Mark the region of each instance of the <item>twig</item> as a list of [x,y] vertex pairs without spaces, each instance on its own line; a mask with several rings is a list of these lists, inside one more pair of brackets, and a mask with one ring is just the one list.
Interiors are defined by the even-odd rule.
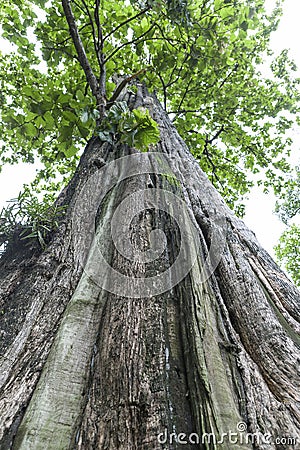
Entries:
[[180,110],[168,111],[168,114],[175,114],[177,115],[189,113],[197,113],[202,111],[199,109],[193,110],[183,109],[185,110]]
[[141,11],[135,15],[130,17],[121,23],[105,36],[103,38],[103,42],[109,37],[112,35],[119,29],[123,26],[129,23],[135,19],[139,17],[149,10],[150,10],[150,7],[148,6]]
[[189,56],[190,55],[186,54],[184,59],[179,69],[178,70],[176,77],[173,81],[171,81],[174,73],[177,68],[177,62],[173,69],[170,75],[169,80],[166,86],[169,87],[175,83],[180,79],[181,73],[183,69],[184,65],[186,62]]
[[143,33],[139,36],[133,39],[132,40],[122,44],[109,54],[104,60],[105,63],[110,59],[119,51],[124,47],[128,45],[129,45],[140,42],[141,38],[142,38],[148,34],[156,25],[155,23],[151,25],[151,26],[147,31]]
[[160,73],[159,71],[157,74],[159,78],[162,85],[163,90],[164,104],[164,108],[166,112],[167,109],[167,87],[165,83],[164,82],[163,78]]
[[219,136],[225,129],[224,125],[222,125],[218,131],[216,133],[211,139],[206,139],[207,144],[212,144]]
[[238,69],[239,65],[237,62],[234,67],[230,72],[224,79],[220,84],[219,87],[220,90],[223,86],[234,72]]
[[182,106],[185,98],[188,92],[190,85],[192,82],[192,78],[190,78],[187,84],[181,99],[178,107],[179,111]]
[[84,6],[89,18],[92,29],[92,33],[94,46],[96,53],[97,59],[99,66],[100,68],[101,66],[101,62],[99,56],[97,42],[96,37],[96,33],[93,19],[91,13],[87,4],[85,1],[86,0],[82,0]]

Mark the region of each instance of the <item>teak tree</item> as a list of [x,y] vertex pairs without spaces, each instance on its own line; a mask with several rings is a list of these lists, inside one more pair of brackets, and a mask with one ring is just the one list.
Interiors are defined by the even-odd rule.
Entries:
[[0,449],[173,449],[182,448],[217,449],[268,449],[299,448],[300,416],[299,292],[261,247],[255,237],[225,203],[243,213],[239,200],[251,185],[246,173],[266,169],[265,185],[280,193],[290,145],[284,134],[292,122],[283,115],[298,113],[298,82],[290,74],[293,65],[284,51],[272,64],[274,79],[264,79],[257,69],[280,11],[267,18],[262,1],[208,0],[193,1],[120,1],[116,2],[52,0],[5,3],[0,6],[3,36],[13,42],[17,51],[1,56],[2,71],[1,88],[1,127],[5,141],[1,152],[2,162],[33,161],[38,157],[44,165],[32,187],[54,191],[56,174],[71,178],[52,206],[43,208],[26,193],[19,197],[17,213],[13,207],[5,211],[1,231],[6,250],[0,261],[1,328]]

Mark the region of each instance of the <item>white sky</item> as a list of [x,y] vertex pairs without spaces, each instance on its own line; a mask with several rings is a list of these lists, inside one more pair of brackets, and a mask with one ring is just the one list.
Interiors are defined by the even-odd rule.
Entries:
[[[273,246],[277,243],[278,239],[285,227],[273,213],[276,199],[273,195],[263,195],[261,189],[254,187],[246,204],[246,211],[245,222],[255,233],[258,239],[270,254],[273,255]],[[300,0],[285,0],[284,8],[284,13],[279,28],[272,38],[272,48],[278,54],[283,48],[290,48],[290,53],[300,69],[300,46],[299,48],[300,34],[299,20],[300,14]],[[0,210],[6,201],[17,196],[24,183],[28,183],[33,180],[36,170],[35,166],[28,164],[19,164],[16,166],[6,166],[0,174]],[[300,154],[299,152],[300,140],[299,128],[297,132],[295,129],[296,136],[293,154],[296,159],[300,164]],[[275,6],[277,0],[266,0],[266,5],[271,8]]]

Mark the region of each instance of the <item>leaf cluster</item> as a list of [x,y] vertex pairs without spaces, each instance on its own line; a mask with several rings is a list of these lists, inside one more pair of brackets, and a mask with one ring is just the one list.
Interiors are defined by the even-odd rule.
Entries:
[[283,199],[277,201],[275,211],[286,226],[290,221],[300,213],[300,167],[295,167],[295,176],[290,176],[290,177],[285,185],[285,189],[282,195]]
[[9,201],[7,206],[3,208],[0,214],[0,234],[1,244],[5,244],[6,247],[13,243],[17,239],[28,242],[37,241],[42,248],[45,249],[51,234],[58,226],[60,221],[64,214],[66,207],[56,205],[53,201],[53,195],[44,196],[43,202],[38,200],[29,189],[26,189],[18,195],[18,197]]
[[277,246],[275,246],[275,254],[278,261],[288,272],[296,285],[300,287],[300,253],[299,249],[300,239],[300,227],[293,223],[290,228],[284,232],[280,238]]
[[148,110],[144,108],[140,107],[136,109],[130,110],[126,102],[121,101],[119,102],[115,102],[109,110],[106,117],[102,121],[97,130],[98,137],[104,142],[108,142],[112,145],[117,142],[123,143],[135,148],[143,152],[147,151],[150,145],[155,145],[159,141],[160,135],[157,123],[152,119]]

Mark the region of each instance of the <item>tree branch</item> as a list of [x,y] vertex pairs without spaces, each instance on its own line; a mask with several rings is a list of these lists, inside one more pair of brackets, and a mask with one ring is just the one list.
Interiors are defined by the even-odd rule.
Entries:
[[212,144],[219,136],[225,129],[224,125],[223,124],[220,128],[212,138],[210,139],[207,138],[206,142],[208,143],[206,144]]
[[97,106],[101,105],[103,102],[102,96],[101,96],[97,79],[93,72],[87,57],[83,44],[81,40],[75,20],[71,6],[70,0],[62,0],[62,4],[66,18],[69,28],[70,34],[72,38],[75,48],[77,52],[79,61],[84,72],[87,80],[91,89],[92,93],[96,99]]
[[92,29],[92,33],[94,46],[96,53],[98,63],[100,68],[101,68],[101,61],[100,61],[98,49],[96,36],[96,32],[92,15],[86,2],[84,1],[86,0],[82,0],[84,6],[87,14],[89,18]]
[[166,36],[163,29],[160,25],[161,24],[157,23],[156,24],[157,27],[161,33],[163,39],[170,45],[178,51],[178,44],[183,44],[181,43],[183,42],[178,39],[173,39]]
[[156,25],[154,22],[147,31],[143,33],[139,36],[133,39],[132,40],[122,44],[109,54],[104,60],[105,63],[110,59],[119,51],[126,46],[132,44],[137,43],[153,29]]
[[183,104],[185,98],[188,92],[190,85],[192,82],[192,77],[191,77],[188,82],[185,89],[179,104],[178,109],[180,110]]
[[[96,50],[99,54],[101,52],[102,54],[103,46],[103,40],[102,29],[100,21],[99,8],[100,10],[100,4],[99,0],[96,0],[95,3],[95,7],[94,16],[97,28],[98,33],[97,34],[97,41]],[[102,57],[101,60],[103,59]]]
[[86,11],[85,10],[83,6],[82,8],[82,5],[76,0],[72,0],[72,2],[76,7],[77,5],[78,10],[79,9],[84,15]]
[[194,113],[198,113],[202,111],[199,109],[194,110],[196,109],[191,110],[187,109],[185,109],[183,110],[177,110],[171,111],[167,111],[168,114],[175,114],[175,116],[172,120],[173,123],[176,118],[176,116],[181,115],[179,114]]
[[167,87],[159,71],[157,74],[159,78],[162,85],[163,90],[164,104],[164,108],[166,112],[167,109]]
[[103,42],[109,37],[112,35],[119,29],[130,22],[144,14],[146,12],[150,10],[150,7],[148,6],[141,11],[135,15],[130,17],[121,23],[105,36],[103,38]]
[[120,94],[121,92],[128,83],[134,79],[135,79],[140,75],[146,72],[147,69],[145,68],[140,70],[134,74],[122,80],[122,82],[118,85],[109,101],[107,103],[107,109],[111,109],[110,108],[116,100]]
[[210,139],[209,141],[207,135],[206,137],[203,152],[203,153],[207,158],[207,159],[211,166],[212,170],[212,177],[216,177],[215,178],[221,185],[222,187],[222,184],[217,174],[217,167],[214,162],[211,154],[208,149],[208,144],[210,143]]
[[53,51],[58,51],[68,56],[72,59],[74,59],[79,62],[79,59],[77,55],[69,52],[64,48],[60,48],[56,46],[57,47],[50,47],[46,46],[44,47],[47,51],[48,50],[55,52]]
[[97,38],[96,49],[98,61],[99,61],[100,69],[99,85],[101,96],[103,100],[100,109],[100,119],[104,117],[105,112],[106,92],[106,73],[105,56],[103,50],[104,43],[99,11],[100,9],[100,0],[95,0],[95,8],[94,15],[95,21],[97,28],[98,33],[97,34]]
[[224,79],[220,84],[219,88],[220,90],[223,86],[234,72],[238,69],[239,65],[237,62],[234,67],[230,72]]
[[[72,37],[70,36],[68,37],[62,41],[58,42],[56,42],[56,46],[57,45],[61,46],[67,43],[71,40],[72,42]],[[83,30],[91,25],[90,23],[87,23],[85,24],[78,29],[79,33]]]
[[177,69],[177,62],[175,65],[170,75],[169,80],[166,86],[169,87],[175,83],[180,79],[181,75],[181,73],[187,60],[189,56],[190,55],[186,54],[184,59],[181,65],[178,70],[176,77],[172,82],[172,79],[173,75]]

